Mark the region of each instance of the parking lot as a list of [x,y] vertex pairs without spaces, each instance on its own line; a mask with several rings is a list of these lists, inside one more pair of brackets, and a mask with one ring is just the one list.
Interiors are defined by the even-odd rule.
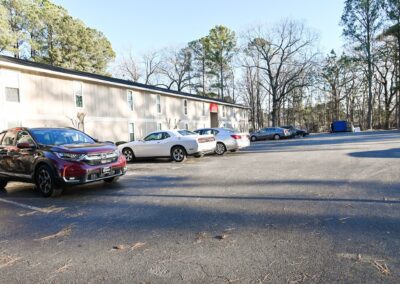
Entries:
[[373,282],[400,283],[400,131],[341,134],[321,134],[299,139],[255,142],[249,149],[219,157],[188,158],[184,163],[172,163],[166,160],[142,161],[129,165],[129,173],[116,184],[110,185],[99,183],[68,189],[57,199],[44,199],[34,192],[31,185],[12,183],[0,196],[0,283],[36,282],[63,283],[74,279],[79,283],[119,282],[144,283],[210,282],[215,283],[280,283]]

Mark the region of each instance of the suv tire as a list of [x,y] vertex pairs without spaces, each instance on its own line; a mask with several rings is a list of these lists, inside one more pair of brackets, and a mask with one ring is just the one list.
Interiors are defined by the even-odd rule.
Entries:
[[7,186],[8,182],[7,180],[0,179],[0,190],[6,189],[4,188]]
[[46,165],[42,165],[37,168],[37,169],[35,173],[35,178],[36,186],[37,190],[41,193],[43,197],[55,197],[59,196],[62,192],[62,188],[57,187],[55,183],[54,173],[50,167]]
[[276,134],[274,136],[274,140],[280,140],[280,135]]
[[256,136],[251,136],[251,139],[249,139],[253,142],[257,141],[257,140]]

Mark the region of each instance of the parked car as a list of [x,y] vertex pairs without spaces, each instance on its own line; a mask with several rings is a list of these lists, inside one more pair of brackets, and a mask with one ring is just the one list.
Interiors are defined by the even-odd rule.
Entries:
[[308,131],[304,129],[295,128],[294,126],[290,125],[286,126],[281,126],[281,128],[287,129],[291,132],[291,136],[294,137],[299,136],[304,137],[308,135],[309,135]]
[[63,187],[69,185],[75,185],[98,181],[113,182],[118,177],[124,175],[127,169],[125,157],[120,152],[114,144],[97,141],[81,131],[71,128],[14,128],[0,133],[0,188],[4,189],[8,182],[15,181],[34,183],[37,189],[44,197],[55,196],[61,194]]
[[137,158],[170,158],[174,161],[181,162],[189,155],[200,157],[207,153],[214,152],[216,147],[216,141],[213,135],[200,136],[196,133],[186,130],[164,130],[160,131],[156,131],[149,134],[142,140],[129,142],[118,146],[119,148],[125,156],[127,161],[130,162]]
[[227,151],[234,152],[242,148],[250,146],[250,142],[248,134],[241,133],[233,129],[225,128],[201,128],[203,129],[198,129],[193,132],[197,133],[202,136],[207,135],[214,135],[216,139],[217,144],[216,145],[215,153],[218,155],[223,155]]
[[288,129],[281,128],[277,127],[272,127],[268,128],[264,128],[250,134],[251,140],[252,142],[260,140],[266,140],[270,139],[277,140],[284,138],[290,138],[292,134],[291,133]]

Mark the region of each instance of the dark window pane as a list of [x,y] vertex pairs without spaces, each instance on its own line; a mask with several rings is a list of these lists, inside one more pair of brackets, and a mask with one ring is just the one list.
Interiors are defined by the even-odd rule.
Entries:
[[76,107],[83,107],[83,97],[80,95],[76,95]]

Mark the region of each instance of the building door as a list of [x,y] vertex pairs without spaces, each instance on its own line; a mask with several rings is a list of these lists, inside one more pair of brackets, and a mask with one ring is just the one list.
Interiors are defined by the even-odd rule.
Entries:
[[219,127],[218,114],[219,113],[212,113],[211,111],[210,116],[211,126],[212,128],[216,128]]

